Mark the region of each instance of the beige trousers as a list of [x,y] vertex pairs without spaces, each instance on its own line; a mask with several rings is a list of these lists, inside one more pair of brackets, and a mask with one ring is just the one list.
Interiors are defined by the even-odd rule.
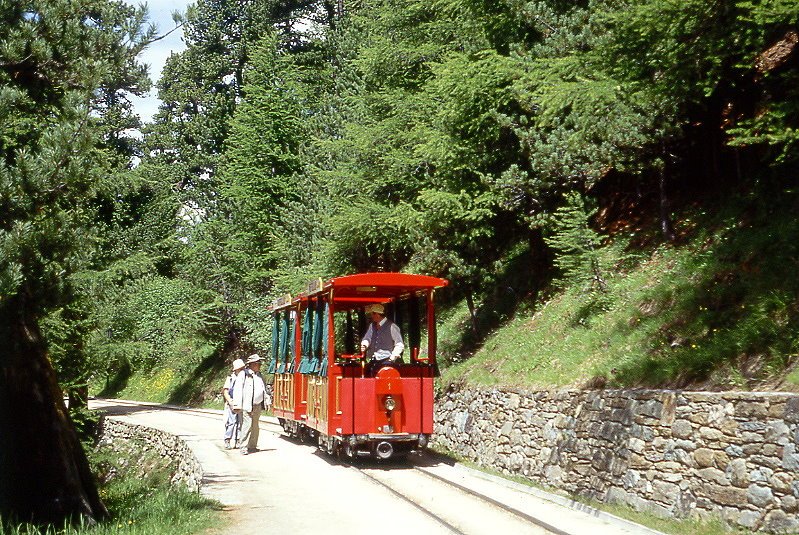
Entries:
[[237,447],[244,448],[253,451],[257,449],[257,444],[259,436],[259,421],[262,410],[261,404],[254,406],[252,412],[242,411],[242,424]]

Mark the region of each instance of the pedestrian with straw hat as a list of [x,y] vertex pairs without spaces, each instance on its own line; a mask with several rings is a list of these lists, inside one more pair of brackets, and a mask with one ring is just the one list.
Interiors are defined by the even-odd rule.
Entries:
[[242,417],[241,432],[237,445],[241,449],[241,453],[245,455],[257,451],[257,445],[259,434],[259,418],[264,409],[265,391],[265,384],[260,373],[261,359],[257,353],[248,357],[246,361],[246,368],[239,373],[234,384],[234,410],[239,411]]

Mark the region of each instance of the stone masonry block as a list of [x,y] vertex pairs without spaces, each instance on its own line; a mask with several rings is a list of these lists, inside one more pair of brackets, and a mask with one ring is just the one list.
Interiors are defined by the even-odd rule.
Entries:
[[671,433],[674,438],[684,439],[688,439],[692,437],[694,433],[693,427],[690,421],[686,420],[676,420],[671,427]]
[[725,506],[732,506],[739,507],[747,502],[747,490],[729,486],[723,486],[711,484],[706,484],[697,489],[697,495],[706,497],[712,502],[718,505]]
[[790,423],[799,423],[799,396],[795,396],[790,398],[786,401],[783,416],[784,421]]
[[735,415],[738,417],[747,418],[762,419],[766,417],[768,413],[768,407],[766,403],[762,402],[740,402],[735,408]]

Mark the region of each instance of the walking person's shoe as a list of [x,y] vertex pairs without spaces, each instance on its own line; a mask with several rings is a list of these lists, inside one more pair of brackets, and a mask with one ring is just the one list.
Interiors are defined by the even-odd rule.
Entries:
[[241,448],[240,453],[241,451],[241,455],[248,455],[250,453],[248,449],[249,448],[243,447],[245,448]]
[[224,442],[224,446],[226,450],[231,448],[230,440],[229,439],[225,439]]

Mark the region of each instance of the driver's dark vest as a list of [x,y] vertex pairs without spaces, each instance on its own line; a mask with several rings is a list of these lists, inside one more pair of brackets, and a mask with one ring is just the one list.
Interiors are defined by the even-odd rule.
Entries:
[[367,351],[367,357],[372,358],[374,353],[379,350],[385,350],[391,352],[394,348],[395,343],[391,336],[391,327],[393,324],[389,319],[384,324],[377,329],[374,323],[371,326],[372,334]]

